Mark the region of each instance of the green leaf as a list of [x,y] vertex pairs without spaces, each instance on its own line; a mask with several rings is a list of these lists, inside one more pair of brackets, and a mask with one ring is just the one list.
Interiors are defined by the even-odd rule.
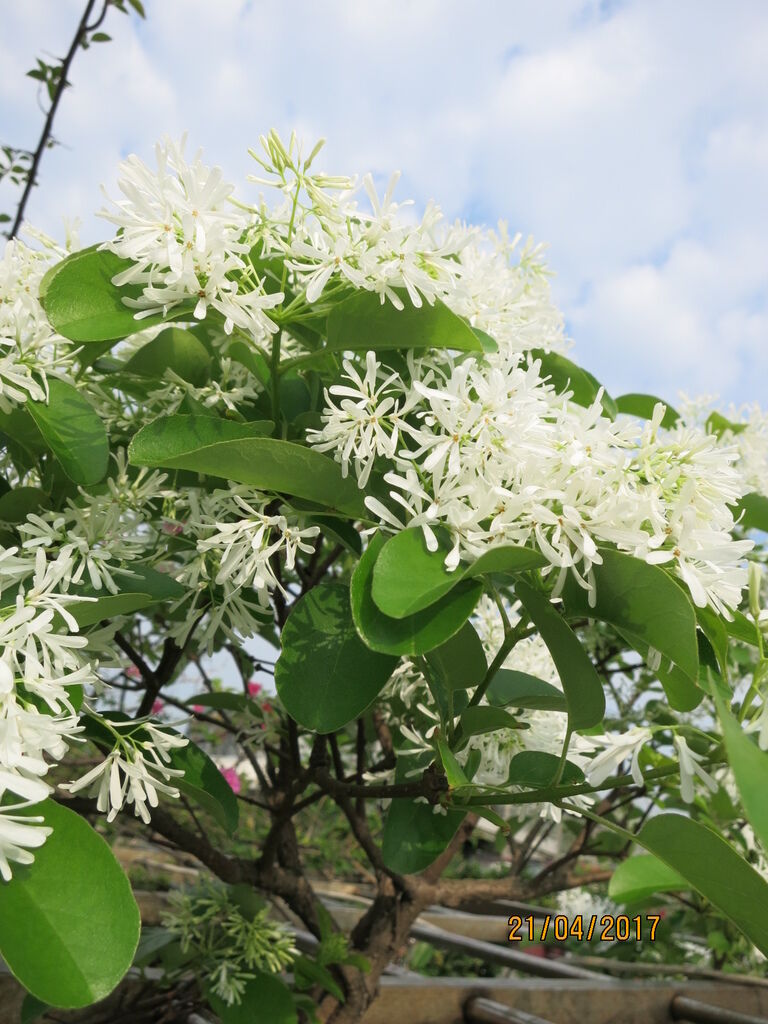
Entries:
[[41,489],[27,486],[18,486],[0,496],[0,521],[14,524],[23,522],[31,512],[35,512],[49,504],[47,496]]
[[43,437],[67,475],[76,483],[87,486],[99,482],[104,476],[108,467],[109,449],[106,429],[98,414],[84,397],[73,386],[55,378],[48,378],[49,398],[48,403],[30,400],[26,404]]
[[[509,785],[521,785],[536,788],[546,788],[550,786],[559,768],[559,756],[548,752],[528,750],[517,754],[511,759],[508,780]],[[584,772],[572,762],[566,761],[562,773],[560,784],[565,785],[580,783],[584,781]]]
[[709,416],[706,422],[706,428],[709,433],[713,433],[720,437],[726,432],[730,432],[736,434],[743,432],[747,427],[747,423],[737,423],[729,420],[717,411],[713,411]]
[[728,635],[753,646],[757,646],[757,640],[756,627],[755,623],[740,611],[734,610],[732,613],[732,620],[724,623]]
[[436,812],[430,804],[407,799],[393,798],[385,819],[382,842],[382,858],[389,869],[401,874],[419,873],[427,868],[446,848],[458,830],[465,816],[465,811],[449,810],[447,814]]
[[14,462],[29,468],[34,465],[38,456],[48,451],[48,446],[31,415],[24,408],[14,407],[8,412],[0,412],[0,440],[4,442]]
[[214,709],[238,712],[251,712],[258,711],[258,706],[251,697],[243,693],[237,693],[229,691],[219,691],[217,692],[207,692],[190,696],[186,702],[189,706],[197,705]]
[[695,683],[698,678],[698,653],[696,637],[696,618],[693,606],[685,591],[664,570],[629,555],[610,550],[600,551],[604,563],[593,565],[596,605],[591,607],[585,590],[569,579],[562,598],[570,616],[595,618],[610,623],[629,639],[635,638],[659,651],[677,666]]
[[454,754],[444,739],[438,736],[437,745],[440,758],[449,785],[453,790],[468,785],[469,781]]
[[349,591],[346,585],[333,582],[314,587],[294,605],[282,632],[282,651],[275,668],[275,683],[282,702],[289,714],[304,727],[320,733],[333,732],[360,715],[376,698],[397,664],[397,658],[373,651],[362,642],[355,628],[351,613]]
[[[700,704],[704,697],[704,691],[694,684],[686,674],[676,666],[667,661],[663,661],[656,671],[657,677],[663,688],[670,706],[676,710],[685,712],[692,710]],[[647,648],[636,639],[627,636],[628,641],[647,658]]]
[[499,348],[498,344],[492,336],[478,327],[471,327],[472,331],[478,339],[484,352],[489,353],[493,353],[498,352]]
[[567,712],[567,706],[564,694],[557,687],[529,674],[514,670],[502,669],[494,676],[487,690],[486,698],[489,704],[501,707],[510,706],[534,710],[546,710]]
[[297,987],[301,989],[307,989],[315,985],[319,985],[341,1002],[345,1001],[344,993],[328,969],[315,961],[305,956],[299,956],[292,962],[292,969],[297,983]]
[[227,350],[227,355],[244,366],[264,385],[269,384],[271,374],[269,366],[261,353],[254,350],[241,341],[234,341]]
[[146,566],[135,566],[130,573],[114,573],[115,582],[122,584],[120,593],[113,595],[103,590],[96,591],[91,587],[83,587],[76,591],[80,595],[97,599],[70,605],[69,610],[82,628],[121,615],[127,615],[156,603],[176,599],[184,594],[184,588],[167,574],[161,573]]
[[341,545],[358,557],[362,554],[362,543],[360,535],[353,525],[341,519],[337,518],[316,515],[307,517],[307,525],[320,525],[322,534],[325,538],[329,538]]
[[46,1012],[50,1008],[48,1004],[43,1001],[38,999],[29,992],[25,997],[21,1007],[20,1016],[20,1024],[33,1024],[33,1022],[39,1020]]
[[327,348],[335,351],[398,349],[450,349],[481,352],[484,347],[468,323],[450,310],[438,299],[431,306],[425,302],[420,308],[414,307],[407,296],[403,296],[404,308],[398,311],[388,300],[383,303],[375,292],[361,291],[335,306],[327,318]]
[[[533,349],[530,353],[531,359],[541,360],[540,376],[554,387],[557,394],[569,390],[572,394],[572,401],[584,407],[590,407],[596,399],[601,386],[593,375],[558,353],[546,351],[542,349]],[[601,403],[606,414],[611,418],[615,417],[617,410],[615,401],[604,391]]]
[[545,595],[519,580],[515,587],[515,591],[542,637],[551,654],[561,680],[568,710],[570,726],[573,730],[587,729],[600,723],[605,713],[605,701],[600,679],[590,659],[576,636]]
[[212,359],[205,347],[192,332],[175,327],[168,327],[133,354],[123,367],[123,371],[152,379],[156,382],[161,381],[168,368],[184,380],[195,386],[201,386],[207,382],[210,376]]
[[371,539],[353,574],[351,584],[351,606],[355,625],[364,642],[374,650],[391,654],[421,655],[443,644],[459,631],[474,609],[482,593],[482,584],[468,580],[460,583],[447,594],[424,611],[398,619],[387,616],[375,604],[372,594],[373,567],[386,540],[381,533],[376,533]]
[[484,679],[487,669],[486,657],[481,641],[471,623],[465,622],[458,632],[443,644],[425,655],[427,662],[432,670],[449,689],[464,689],[476,686]]
[[729,640],[725,621],[710,607],[702,608],[697,607],[695,611],[698,624],[715,653],[719,667],[721,672],[727,671],[727,663]]
[[219,1018],[222,1024],[289,1024],[297,1024],[298,1018],[293,999],[289,989],[277,976],[265,974],[260,974],[247,982],[240,1001],[229,1005],[209,991],[207,995],[211,1007]]
[[112,284],[112,278],[130,268],[133,261],[123,259],[107,251],[101,251],[95,246],[72,254],[51,268],[41,282],[40,298],[48,318],[55,330],[69,340],[77,342],[97,342],[122,339],[148,327],[169,320],[190,317],[193,306],[191,302],[175,307],[170,316],[165,318],[156,314],[136,321],[135,316],[137,310],[126,305],[123,300],[127,298],[136,299],[142,294],[143,286],[131,285],[119,288]]
[[762,845],[763,849],[768,850],[768,802],[766,802],[766,784],[768,780],[768,754],[764,751],[744,732],[742,727],[730,711],[726,703],[715,690],[714,695],[722,728],[728,760],[748,819]]
[[750,492],[742,497],[737,504],[734,517],[739,520],[741,526],[745,529],[753,529],[768,533],[768,498],[756,492]]
[[352,477],[343,478],[338,464],[314,450],[292,442],[258,436],[264,428],[262,423],[240,423],[204,416],[172,415],[154,420],[135,435],[129,447],[129,459],[134,465],[184,469],[249,485],[261,490],[294,495],[351,515],[367,516],[357,484]]
[[680,417],[678,413],[667,403],[652,395],[639,393],[628,393],[615,398],[617,412],[645,419],[651,420],[656,405],[660,402],[666,406],[665,412],[660,425],[666,429],[671,429],[676,425]]
[[428,607],[451,590],[462,580],[490,572],[522,572],[545,565],[546,561],[540,553],[530,548],[507,545],[499,546],[488,551],[468,567],[459,566],[452,573],[445,569],[444,560],[451,546],[445,533],[440,533],[438,550],[429,552],[421,528],[408,528],[388,539],[382,548],[374,568],[372,593],[374,601],[385,614],[395,618],[402,618]]
[[216,765],[200,748],[190,741],[186,746],[171,751],[171,768],[184,770],[184,776],[176,779],[174,783],[180,791],[211,814],[228,833],[233,834],[237,827],[239,818],[238,801],[233,791]]
[[493,707],[482,705],[468,706],[462,713],[460,718],[461,738],[492,732],[501,729],[518,729],[523,725],[509,713],[500,707]]
[[678,872],[652,854],[640,854],[629,858],[618,865],[609,882],[608,894],[611,899],[619,903],[629,903],[645,900],[658,893],[685,890],[689,888],[688,884]]
[[683,877],[715,907],[735,924],[763,953],[768,955],[768,885],[760,875],[729,846],[719,834],[707,827],[679,814],[663,813],[650,818],[643,826],[636,838],[639,843]]
[[54,829],[43,846],[35,851],[35,862],[27,866],[14,865],[13,880],[0,886],[0,952],[15,976],[36,998],[54,1007],[73,1008],[89,1005],[107,996],[120,981],[132,963],[140,932],[139,912],[126,877],[105,841],[78,815],[50,799],[21,811],[26,816],[44,815],[45,824]]
[[160,951],[177,941],[176,935],[164,927],[154,926],[142,926],[140,939],[133,961],[133,966],[147,965],[152,962]]

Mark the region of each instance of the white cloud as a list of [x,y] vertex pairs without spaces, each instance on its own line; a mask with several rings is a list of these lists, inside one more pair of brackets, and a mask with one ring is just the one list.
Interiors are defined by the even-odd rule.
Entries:
[[[107,29],[115,40],[77,56],[71,93],[64,98],[56,135],[68,146],[46,155],[40,188],[29,208],[31,219],[54,231],[60,212],[84,215],[89,239],[102,230],[88,214],[100,205],[98,183],[113,182],[119,155],[135,149],[146,158],[157,135],[184,131],[236,180],[250,171],[245,149],[269,126],[329,137],[325,166],[339,171],[404,169],[402,194],[437,199],[450,216],[507,217],[513,226],[550,240],[558,292],[584,363],[616,390],[641,387],[673,396],[678,387],[723,392],[728,398],[761,398],[768,313],[768,116],[767,89],[768,6],[757,0],[726,6],[714,0],[634,0],[624,3],[489,0],[472,6],[461,0],[396,0],[385,5],[369,0],[239,2],[199,0],[149,0],[147,24],[112,13]],[[80,0],[27,0],[3,13],[6,27],[0,42],[2,138],[30,143],[40,124],[33,83],[22,75],[40,49],[60,52],[80,13]]]

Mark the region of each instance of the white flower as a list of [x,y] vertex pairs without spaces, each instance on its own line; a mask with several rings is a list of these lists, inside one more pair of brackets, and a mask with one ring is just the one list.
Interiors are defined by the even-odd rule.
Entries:
[[694,780],[697,776],[711,792],[716,792],[718,786],[716,781],[701,767],[700,762],[706,760],[705,756],[692,751],[682,735],[675,734],[674,743],[678,753],[680,772],[680,789],[683,800],[688,803],[692,802],[695,794],[694,785]]
[[199,552],[214,552],[220,564],[214,580],[218,584],[228,583],[238,588],[245,585],[252,586],[258,591],[270,591],[279,585],[270,560],[279,552],[284,552],[286,569],[293,569],[297,552],[311,553],[314,547],[307,542],[319,535],[319,526],[300,528],[283,515],[267,515],[267,501],[254,505],[247,489],[241,488],[226,492],[217,492],[203,504],[202,517],[194,526],[208,534],[197,541]]
[[623,734],[607,734],[603,736],[591,736],[590,740],[597,746],[605,748],[590,761],[585,770],[590,785],[598,786],[614,773],[627,758],[631,758],[630,771],[633,779],[637,785],[643,785],[643,776],[639,764],[639,755],[642,748],[652,737],[650,728],[636,726]]
[[138,310],[138,318],[157,312],[165,313],[184,302],[193,307],[193,317],[205,320],[209,306],[222,315],[227,334],[237,326],[262,338],[277,329],[264,311],[283,302],[282,293],[267,294],[245,258],[251,246],[242,240],[249,220],[232,202],[233,186],[223,181],[220,169],[205,167],[199,153],[189,163],[184,156],[185,139],[179,146],[167,139],[156,147],[157,171],[150,170],[136,155],[129,157],[122,165],[118,185],[124,197],[114,203],[116,212],[101,211],[121,232],[104,247],[134,263],[113,280],[118,287],[132,282],[143,286],[143,298],[125,302]]
[[50,253],[32,250],[17,239],[6,243],[0,263],[0,411],[9,412],[14,405],[23,403],[30,399],[44,402],[47,398],[47,374],[64,372],[72,362],[72,357],[51,327],[38,299],[40,283],[50,263]]
[[[345,377],[352,385],[341,384],[333,385],[325,391],[326,405],[323,415],[324,425],[321,431],[307,431],[307,440],[321,451],[335,451],[335,458],[340,462],[343,476],[348,476],[350,461],[354,464],[359,487],[365,487],[376,457],[391,458],[395,456],[403,416],[407,414],[407,400],[399,402],[389,393],[390,387],[398,378],[398,374],[385,372],[372,351],[366,355],[365,374],[360,373],[354,363],[347,359],[343,363]],[[342,398],[338,405],[334,403],[333,398]]]
[[570,920],[579,919],[583,922],[595,918],[598,924],[604,915],[615,916],[619,911],[618,906],[606,897],[592,892],[582,887],[578,887],[557,893],[557,902],[559,911],[567,916]]
[[29,806],[30,801],[16,804],[0,806],[0,875],[5,882],[11,881],[12,875],[11,862],[27,865],[34,862],[34,855],[31,850],[40,848],[53,830],[43,824],[42,816],[17,815],[12,812]]
[[149,808],[159,806],[158,791],[173,798],[178,798],[179,792],[171,783],[172,779],[183,776],[183,771],[170,767],[170,751],[188,744],[186,739],[163,730],[146,720],[124,722],[102,719],[115,734],[116,746],[104,760],[75,782],[62,784],[62,788],[74,793],[87,788],[96,797],[98,811],[107,812],[107,820],[112,821],[125,804],[133,804],[135,814],[148,824],[151,819]]

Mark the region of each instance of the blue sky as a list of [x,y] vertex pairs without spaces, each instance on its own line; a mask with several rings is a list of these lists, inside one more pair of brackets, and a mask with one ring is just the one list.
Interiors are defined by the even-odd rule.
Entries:
[[[117,162],[131,150],[149,159],[156,137],[189,131],[190,142],[239,183],[252,168],[245,152],[268,127],[329,139],[323,168],[336,173],[403,170],[399,196],[439,202],[447,215],[493,223],[504,217],[512,228],[549,242],[556,297],[567,318],[577,357],[615,393],[646,389],[673,401],[679,391],[720,395],[723,402],[768,402],[768,7],[764,0],[611,0],[478,0],[470,5],[463,0],[294,0],[290,4],[268,0],[146,0],[147,23],[112,12],[105,27],[114,40],[78,55],[55,129],[63,146],[45,156],[40,187],[27,209],[30,221],[59,236],[62,215],[82,218],[85,242],[102,237],[107,227],[95,220],[101,182],[113,190]],[[7,0],[0,8],[0,141],[32,146],[42,125],[35,82],[23,76],[38,53],[63,53],[79,16],[83,0]],[[11,194],[0,185],[0,209],[11,209]]]

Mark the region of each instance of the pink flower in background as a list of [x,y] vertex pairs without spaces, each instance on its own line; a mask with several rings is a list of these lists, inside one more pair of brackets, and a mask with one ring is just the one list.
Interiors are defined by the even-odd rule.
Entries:
[[161,699],[156,699],[153,704],[151,710],[152,714],[159,714],[163,709],[165,705]]
[[176,536],[182,533],[184,529],[183,523],[175,521],[171,521],[165,520],[162,525],[162,531],[167,534],[174,536]]
[[129,665],[124,671],[124,673],[127,677],[135,679],[141,679],[141,674],[138,668],[134,665]]
[[203,706],[198,704],[193,704],[192,707],[193,712],[197,713],[201,713],[205,710]]
[[265,700],[262,704],[262,710],[266,713],[270,713],[274,710],[272,704]]
[[221,770],[222,775],[233,791],[236,794],[240,793],[242,787],[239,776],[234,768],[226,768]]
[[262,689],[262,685],[256,681],[254,680],[247,683],[247,689],[250,696],[256,696],[260,693]]

